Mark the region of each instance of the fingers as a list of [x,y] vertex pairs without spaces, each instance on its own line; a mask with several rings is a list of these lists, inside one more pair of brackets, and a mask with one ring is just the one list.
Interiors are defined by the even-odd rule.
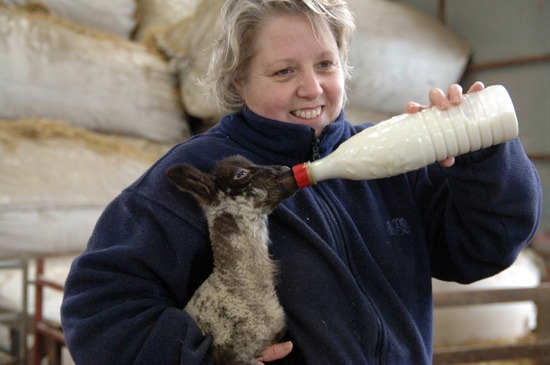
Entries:
[[430,102],[430,108],[431,106],[435,106],[438,108],[442,110],[447,110],[450,106],[450,104],[443,91],[444,90],[442,90],[438,88],[433,88],[435,89],[430,90],[429,94],[428,94]]
[[460,104],[463,100],[463,90],[461,86],[457,84],[454,84],[450,86],[449,85],[447,97],[450,102],[452,106],[456,106]]
[[485,87],[483,83],[479,81],[477,81],[469,88],[468,93],[473,92],[477,92],[483,90]]
[[426,108],[426,106],[413,102],[409,102],[406,107],[406,110],[404,110],[408,113],[416,113]]
[[[446,110],[453,106],[460,105],[464,99],[463,88],[457,84],[453,84],[449,86],[447,94],[441,89],[437,88],[430,90],[429,95],[430,107],[435,106],[442,110]],[[421,111],[427,107],[414,102],[407,103],[406,112],[409,113],[415,113]],[[469,88],[468,93],[473,92],[477,92],[483,90],[485,86],[481,81],[477,81]]]
[[273,361],[281,359],[285,357],[292,351],[293,344],[290,340],[286,342],[274,344],[268,347],[263,351],[259,360],[261,362],[266,362]]
[[439,164],[443,167],[450,167],[454,165],[455,161],[455,157],[451,157],[453,156],[446,158],[446,159],[439,162]]
[[449,109],[453,105],[458,105],[462,100],[462,90],[460,86],[456,84],[449,86],[449,92],[447,96],[442,89],[436,88],[430,90],[429,94],[430,106],[435,106],[441,110],[445,110]]

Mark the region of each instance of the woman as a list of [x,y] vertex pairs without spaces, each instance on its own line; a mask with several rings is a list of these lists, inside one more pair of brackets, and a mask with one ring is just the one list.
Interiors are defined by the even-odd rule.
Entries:
[[[218,159],[238,153],[259,164],[293,165],[327,155],[341,143],[369,125],[351,126],[342,112],[347,71],[347,44],[355,26],[344,1],[336,0],[226,0],[220,20],[220,39],[215,45],[210,71],[219,104],[230,112],[213,129],[175,147],[109,205],[98,222],[86,251],[75,261],[67,281],[61,315],[69,350],[78,364],[212,364],[209,348],[211,341],[181,308],[212,270],[212,260],[205,218],[193,199],[172,187],[163,174],[168,166],[186,161],[207,172]],[[538,177],[517,139],[510,142],[392,178],[369,181],[330,180],[298,192],[270,214],[271,252],[280,269],[277,292],[287,315],[288,331],[282,343],[267,348],[261,360],[293,364],[430,364],[432,353],[432,277],[466,283],[491,276],[509,266],[533,235],[540,215],[541,195]],[[430,102],[444,110],[463,101],[461,87],[452,84],[446,96],[440,89],[430,91]],[[424,107],[411,102],[407,110],[413,113]],[[469,91],[476,92],[484,87],[478,82]]]

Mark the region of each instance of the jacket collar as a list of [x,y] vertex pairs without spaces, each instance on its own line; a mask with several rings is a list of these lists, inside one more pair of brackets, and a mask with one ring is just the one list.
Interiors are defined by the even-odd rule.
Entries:
[[345,121],[343,111],[334,122],[328,125],[316,140],[313,128],[308,126],[286,123],[263,117],[244,107],[238,112],[225,116],[218,124],[218,128],[231,139],[249,151],[259,156],[268,163],[292,166],[301,162],[310,161],[313,157],[313,145],[317,143],[321,157],[333,151],[340,143],[351,135],[352,131],[351,125]]

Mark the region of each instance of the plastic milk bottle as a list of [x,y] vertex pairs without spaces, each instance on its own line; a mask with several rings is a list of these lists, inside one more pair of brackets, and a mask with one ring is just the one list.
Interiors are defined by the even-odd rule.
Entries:
[[303,163],[292,167],[298,187],[303,188],[324,180],[338,178],[357,180],[365,180],[389,177],[418,169],[451,156],[457,156],[511,140],[518,136],[518,122],[512,101],[506,89],[501,85],[487,87],[481,91],[465,95],[463,103],[444,111],[432,107],[415,114],[402,114],[368,128],[348,139],[329,155],[317,161]]

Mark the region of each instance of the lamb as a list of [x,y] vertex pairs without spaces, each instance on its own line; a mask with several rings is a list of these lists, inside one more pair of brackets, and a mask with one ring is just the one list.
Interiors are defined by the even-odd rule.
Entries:
[[216,363],[229,365],[236,364],[256,364],[261,351],[281,337],[286,329],[285,315],[276,295],[275,286],[277,266],[268,253],[269,238],[267,216],[282,201],[296,192],[297,186],[290,168],[281,166],[258,166],[241,156],[232,156],[219,161],[209,175],[189,165],[183,164],[172,166],[166,172],[168,179],[180,189],[193,195],[203,209],[207,219],[214,260],[214,271],[197,290],[184,309],[189,313],[204,333],[213,336],[212,350]]

